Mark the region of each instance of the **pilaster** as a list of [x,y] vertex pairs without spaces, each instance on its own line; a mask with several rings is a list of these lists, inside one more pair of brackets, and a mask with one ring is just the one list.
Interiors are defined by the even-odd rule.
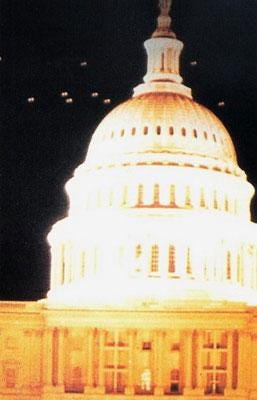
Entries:
[[249,389],[251,384],[250,380],[251,362],[252,358],[251,349],[251,337],[249,332],[245,331],[239,331],[239,337],[238,360],[238,392],[242,394],[242,395],[246,395]]
[[155,383],[156,385],[154,391],[154,395],[163,395],[164,390],[163,385],[163,342],[164,332],[157,330],[159,331],[156,331],[154,336],[155,342],[155,363],[154,367],[155,371]]
[[132,330],[128,330],[128,343],[129,347],[128,364],[128,381],[127,385],[125,389],[125,395],[134,395],[134,388],[135,384],[134,379],[134,374],[135,354],[135,345],[136,331]]
[[183,394],[186,395],[190,395],[192,392],[192,381],[193,375],[192,377],[193,359],[193,332],[192,330],[188,330],[183,332],[183,339],[184,345],[182,349],[183,352],[182,356],[184,367],[183,373],[184,381],[184,387]]

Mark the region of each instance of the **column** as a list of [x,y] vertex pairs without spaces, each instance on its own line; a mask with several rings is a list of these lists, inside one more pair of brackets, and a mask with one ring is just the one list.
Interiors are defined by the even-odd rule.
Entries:
[[227,334],[227,358],[226,373],[227,371],[226,380],[226,384],[225,395],[233,395],[234,391],[233,390],[233,351],[234,351],[233,344],[233,331],[228,331]]
[[155,352],[155,363],[154,367],[155,371],[155,382],[156,386],[154,390],[154,395],[163,395],[164,390],[163,385],[163,356],[162,358],[163,350],[163,338],[164,332],[160,331],[156,331],[154,336],[155,340],[155,344],[154,348]]
[[87,329],[86,331],[87,341],[86,348],[87,352],[86,361],[85,359],[86,365],[86,385],[84,390],[87,394],[91,393],[94,386],[93,367],[93,360],[94,348],[93,350],[94,342],[94,333],[93,329]]
[[252,335],[252,363],[251,374],[252,390],[252,394],[256,396],[257,399],[257,381],[256,377],[257,365],[257,334],[253,332]]
[[65,344],[65,329],[63,328],[59,328],[61,329],[58,329],[58,355],[57,374],[57,385],[60,391],[63,392],[64,392],[64,364]]
[[183,332],[183,352],[182,356],[184,371],[183,369],[184,381],[184,386],[183,395],[187,395],[191,393],[192,391],[192,384],[193,356],[193,331],[191,330],[187,330]]
[[129,352],[128,357],[128,376],[127,385],[125,389],[125,395],[134,395],[134,386],[135,384],[134,379],[134,375],[135,355],[135,345],[136,331],[132,330],[128,330],[128,347],[129,345],[128,352]]
[[195,337],[196,341],[196,385],[194,389],[194,393],[199,395],[203,395],[204,393],[204,379],[202,365],[202,359],[203,339],[203,332],[202,330],[198,330]]
[[96,392],[100,394],[102,394],[105,392],[104,369],[104,347],[105,331],[101,329],[102,330],[98,330],[98,337],[99,341],[98,352],[98,383]]
[[43,389],[45,392],[52,391],[52,360],[53,362],[52,355],[52,343],[53,335],[52,337],[53,332],[52,328],[47,327],[44,332],[43,345],[44,345],[43,356]]
[[239,338],[238,361],[238,391],[243,394],[241,395],[246,395],[250,387],[251,383],[250,381],[251,363],[252,356],[251,351],[251,340],[250,333],[245,331],[240,331],[239,334]]

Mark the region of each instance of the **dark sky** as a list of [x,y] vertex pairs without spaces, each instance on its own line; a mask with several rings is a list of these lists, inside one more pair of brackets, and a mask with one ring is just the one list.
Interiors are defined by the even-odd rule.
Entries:
[[[1,260],[0,293],[1,299],[15,299],[30,300],[43,298],[49,288],[50,259],[46,237],[53,223],[66,215],[68,203],[64,191],[64,184],[71,177],[75,167],[83,161],[91,134],[101,119],[111,108],[131,95],[133,87],[140,82],[145,71],[145,55],[142,43],[154,32],[158,0],[1,0],[1,42],[0,57],[2,97],[1,117],[3,130],[1,220]],[[257,187],[257,4],[256,0],[173,0],[173,28],[185,45],[181,62],[185,84],[191,86],[196,100],[208,107],[218,115],[229,130],[236,147],[240,166],[246,171],[249,180]],[[66,104],[60,93],[67,89],[74,100],[74,104]],[[112,98],[111,106],[102,104],[104,98]],[[257,221],[256,199],[252,217]],[[92,91],[99,91],[99,98],[91,98]],[[35,103],[27,103],[27,97],[35,96]],[[80,62],[87,60],[87,67],[81,67]],[[220,101],[226,102],[224,107],[217,106]],[[189,64],[197,59],[197,66]]]

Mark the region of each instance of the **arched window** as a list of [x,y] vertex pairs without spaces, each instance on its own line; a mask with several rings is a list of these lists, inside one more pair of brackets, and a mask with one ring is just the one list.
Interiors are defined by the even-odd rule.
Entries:
[[157,273],[159,269],[159,249],[158,245],[153,245],[151,248],[151,261],[150,272],[153,273]]
[[135,257],[138,258],[141,256],[142,252],[142,246],[139,244],[138,244],[135,249]]
[[227,196],[225,196],[224,206],[225,210],[225,211],[229,211],[229,204]]
[[143,132],[144,135],[147,135],[148,133],[148,128],[149,127],[145,126]]
[[153,203],[155,206],[159,205],[159,185],[157,184],[154,185],[153,194]]
[[230,280],[231,278],[231,253],[229,250],[226,255],[226,279]]
[[160,135],[161,133],[161,126],[157,126],[156,131],[157,135]]
[[217,196],[217,192],[215,189],[213,197],[213,205],[214,209],[218,209],[218,201]]
[[81,261],[80,276],[83,278],[85,276],[86,268],[86,255],[85,251],[82,251],[81,254]]
[[142,251],[142,247],[139,243],[137,246],[136,244],[135,251],[135,265],[134,272],[139,273],[141,270],[141,259]]
[[126,185],[123,190],[122,205],[127,205],[128,201],[128,188]]
[[190,187],[188,186],[186,186],[185,191],[185,204],[187,207],[191,207],[191,202]]
[[138,205],[142,205],[143,203],[144,192],[144,188],[142,184],[139,184],[138,189]]
[[175,273],[176,265],[176,261],[175,246],[173,245],[169,245],[169,251],[168,268],[168,272],[171,273]]
[[189,247],[188,246],[186,253],[186,273],[188,274],[192,274],[191,258],[191,251]]
[[242,276],[241,271],[241,257],[239,253],[237,256],[236,263],[237,261],[237,282],[241,284],[241,274]]
[[170,206],[175,206],[176,202],[175,197],[175,185],[170,185],[169,192],[169,202]]
[[202,187],[200,190],[200,207],[206,207],[206,203],[204,190]]

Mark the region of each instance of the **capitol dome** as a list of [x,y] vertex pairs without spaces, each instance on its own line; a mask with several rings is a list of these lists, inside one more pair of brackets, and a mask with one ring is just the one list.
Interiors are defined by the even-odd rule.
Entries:
[[229,134],[224,126],[213,113],[192,99],[191,90],[183,84],[179,71],[179,59],[183,45],[170,29],[170,16],[162,10],[156,31],[145,43],[148,58],[147,71],[143,83],[135,87],[133,97],[115,108],[100,123],[92,137],[85,160],[76,170],[73,177],[66,183],[66,190],[70,200],[68,217],[54,225],[48,237],[52,254],[51,288],[48,294],[48,303],[56,305],[117,308],[153,306],[162,309],[178,301],[233,301],[257,304],[256,239],[256,225],[250,222],[250,204],[254,189],[237,163],[235,150]]
[[179,93],[159,91],[139,94],[116,107],[105,117],[96,130],[91,141],[86,160],[88,167],[107,166],[111,164],[119,165],[129,163],[161,163],[166,164],[179,162],[178,157],[183,155],[184,163],[195,167],[200,166],[208,168],[224,169],[228,172],[236,175],[241,173],[237,165],[235,150],[229,134],[223,124],[212,112],[189,97]]

